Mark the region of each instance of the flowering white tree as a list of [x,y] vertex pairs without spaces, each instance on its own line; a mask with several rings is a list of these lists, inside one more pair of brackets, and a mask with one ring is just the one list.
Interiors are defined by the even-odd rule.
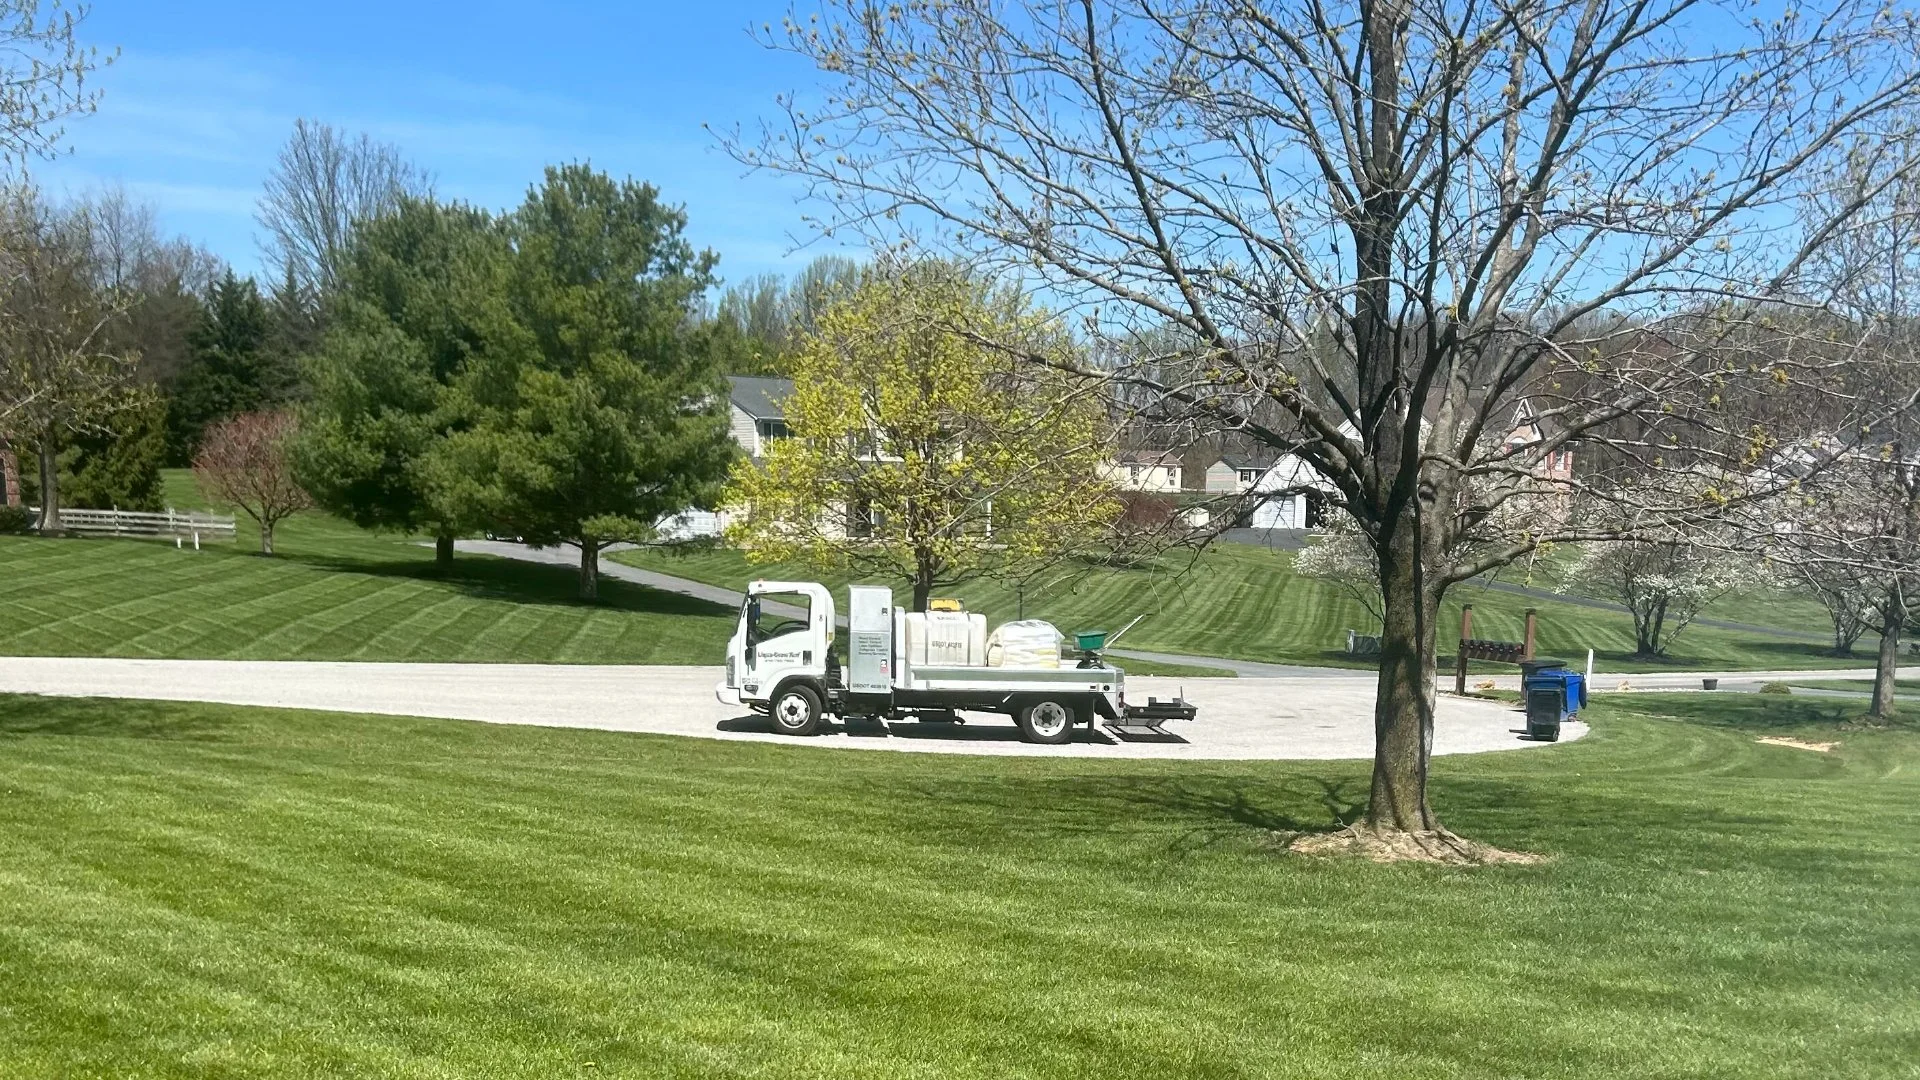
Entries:
[[1670,540],[1597,543],[1588,545],[1568,576],[1568,584],[1589,596],[1616,601],[1629,609],[1635,625],[1637,658],[1661,657],[1706,606],[1735,589],[1762,582],[1752,559],[1676,537]]
[[1311,538],[1307,546],[1294,556],[1293,569],[1301,576],[1334,584],[1362,605],[1378,625],[1383,616],[1377,552],[1345,515],[1337,515],[1326,533]]

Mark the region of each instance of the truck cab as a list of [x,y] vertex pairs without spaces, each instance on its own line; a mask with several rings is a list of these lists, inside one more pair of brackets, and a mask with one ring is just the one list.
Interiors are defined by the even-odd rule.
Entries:
[[728,647],[724,685],[717,689],[721,701],[766,711],[776,690],[797,685],[807,688],[814,696],[816,714],[825,703],[830,689],[828,675],[835,632],[836,613],[832,594],[820,583],[758,580],[750,582]]

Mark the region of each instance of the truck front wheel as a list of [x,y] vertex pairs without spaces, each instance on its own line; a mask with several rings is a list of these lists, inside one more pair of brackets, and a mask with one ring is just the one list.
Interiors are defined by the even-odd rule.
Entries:
[[1019,711],[1016,720],[1025,741],[1042,744],[1060,744],[1068,741],[1077,713],[1070,703],[1053,699],[1042,699],[1027,703]]
[[823,710],[818,695],[805,684],[795,684],[782,689],[773,700],[769,713],[775,732],[796,736],[809,736],[817,731]]

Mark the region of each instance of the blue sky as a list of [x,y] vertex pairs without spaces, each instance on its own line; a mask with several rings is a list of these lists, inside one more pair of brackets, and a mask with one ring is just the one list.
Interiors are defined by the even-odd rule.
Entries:
[[122,49],[121,59],[98,79],[105,94],[98,114],[69,125],[69,155],[35,168],[51,190],[79,191],[117,182],[159,209],[164,229],[197,239],[247,273],[259,266],[252,211],[261,183],[296,117],[307,116],[392,142],[433,173],[440,193],[495,208],[516,204],[547,163],[585,159],[608,171],[650,181],[689,211],[691,239],[720,253],[724,278],[795,268],[829,247],[791,251],[802,212],[792,180],[745,171],[717,150],[702,122],[725,128],[772,114],[775,93],[816,85],[810,69],[758,46],[745,31],[784,14],[783,0],[671,2],[476,0],[329,0],[323,3],[240,0],[97,0],[82,33],[89,42]]

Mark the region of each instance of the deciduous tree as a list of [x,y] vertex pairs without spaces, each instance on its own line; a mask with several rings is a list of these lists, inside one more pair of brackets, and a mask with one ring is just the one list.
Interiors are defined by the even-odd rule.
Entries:
[[[1033,564],[1092,553],[1109,538],[1122,505],[1099,473],[1111,446],[1101,384],[1024,363],[1029,352],[1072,348],[1057,320],[989,290],[946,264],[924,263],[877,273],[847,298],[820,314],[815,331],[802,340],[791,364],[796,389],[782,406],[792,437],[772,444],[762,461],[736,464],[728,501],[737,515],[728,536],[757,561],[796,560],[910,583],[914,610],[924,610],[933,591],[986,575],[1020,576]],[[1019,353],[982,342],[1020,342]]]
[[[1791,207],[1808,166],[1860,142],[1866,154],[1916,95],[1916,31],[1908,13],[1867,0],[1833,0],[1764,17],[1748,8],[1672,0],[1626,5],[1569,0],[1335,2],[958,0],[885,6],[838,0],[819,18],[768,32],[768,43],[816,63],[822,92],[786,98],[779,122],[727,144],[743,161],[795,173],[814,185],[824,226],[891,244],[912,235],[1024,268],[1108,339],[1145,326],[1177,326],[1198,348],[1099,371],[1165,409],[1297,454],[1323,476],[1378,553],[1384,619],[1368,827],[1450,858],[1472,853],[1440,828],[1428,799],[1438,605],[1449,588],[1550,541],[1613,538],[1714,517],[1762,492],[1727,480],[1750,474],[1755,446],[1792,433],[1754,423],[1772,385],[1825,386],[1833,413],[1849,411],[1823,380],[1844,357],[1818,349],[1754,351],[1768,302],[1802,297],[1799,279],[1828,232],[1793,233]],[[1486,540],[1467,561],[1451,556],[1503,502],[1572,486],[1579,512]],[[1560,485],[1543,481],[1542,462],[1574,441],[1614,443],[1631,469],[1585,471]],[[1533,401],[1543,434],[1514,443],[1483,438],[1511,417],[1521,396]]]
[[0,95],[0,160],[17,166],[30,159],[54,155],[64,134],[64,120],[96,110],[100,92],[88,84],[88,78],[118,54],[102,54],[97,47],[82,45],[77,32],[89,9],[57,0],[0,0],[0,83],[7,91]]
[[244,413],[210,425],[194,458],[193,471],[205,496],[238,507],[259,526],[262,555],[273,555],[274,531],[279,523],[299,511],[312,506],[312,500],[296,480],[290,455],[298,430],[298,421],[292,412],[284,411]]
[[89,220],[83,208],[50,206],[31,185],[21,184],[0,193],[0,429],[36,448],[38,459],[39,529],[48,534],[60,531],[59,454],[63,440],[77,433],[106,431],[112,418],[131,402],[136,356],[112,341],[111,326],[128,310],[126,297],[100,287]]
[[321,302],[332,291],[356,224],[392,209],[402,197],[429,195],[432,183],[425,172],[407,161],[396,147],[376,141],[364,133],[355,136],[331,125],[301,118],[296,123],[271,172],[257,210],[257,219],[264,232],[268,262],[293,284],[288,297],[304,294]]
[[1569,574],[1569,582],[1579,593],[1620,603],[1632,615],[1636,636],[1636,658],[1660,658],[1708,604],[1743,586],[1759,587],[1769,583],[1755,559],[1735,557],[1724,547],[1709,546],[1677,536],[1662,540],[1617,541],[1588,544]]

